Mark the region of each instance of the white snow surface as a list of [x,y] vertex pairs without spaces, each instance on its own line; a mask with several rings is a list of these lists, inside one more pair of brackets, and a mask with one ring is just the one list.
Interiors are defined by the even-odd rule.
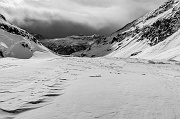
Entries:
[[[112,53],[108,54],[108,56],[113,57],[130,58],[136,58],[152,60],[175,60],[180,61],[179,57],[180,53],[180,30],[175,33],[162,42],[152,47],[147,44],[148,42],[147,40],[139,41],[138,42],[136,38],[131,38],[128,40],[127,38],[122,41],[122,46],[116,50],[115,49]],[[136,53],[139,52],[136,56],[130,56],[134,53]],[[115,46],[117,46],[118,43],[116,43]]]
[[[149,46],[147,38],[140,41],[137,40],[138,35],[131,37],[127,37],[122,41],[120,42],[96,44],[92,46],[90,50],[75,53],[72,55],[81,56],[83,52],[88,57],[95,57],[99,56],[99,58],[81,58],[68,56],[63,57],[52,54],[48,49],[41,45],[23,37],[0,30],[0,57],[5,57],[0,59],[0,119],[180,119],[180,63],[177,61],[180,61],[180,30],[175,33],[162,42],[161,42],[154,46]],[[151,19],[148,21],[139,24],[139,28],[144,25],[151,24],[161,17],[165,17],[173,10],[171,9],[156,18]],[[116,33],[111,36],[106,38],[109,41],[118,34]]]
[[34,56],[30,59],[4,58],[0,59],[0,119],[77,119],[155,119],[180,119],[180,71],[179,62],[163,62],[132,59],[124,59],[108,57],[94,58],[86,58],[64,57],[48,55],[45,58],[45,53],[36,52]]
[[12,34],[3,30],[0,29],[0,50],[2,53],[4,57],[11,57],[23,59],[28,59],[32,57],[34,52],[38,51],[41,52],[49,52],[49,50],[43,46],[39,44],[34,43],[36,42],[30,41],[30,40],[18,35]]
[[[150,47],[147,40],[137,41],[136,36],[133,38],[130,37],[125,39],[122,44],[116,43],[94,46],[90,51],[86,51],[87,55],[103,56],[111,51],[112,53],[105,57],[95,58],[77,58],[68,56],[64,57],[58,56],[53,54],[43,46],[27,39],[21,36],[15,35],[2,30],[0,30],[0,48],[5,58],[0,58],[0,119],[98,119],[176,119],[180,119],[180,63],[173,60],[180,60],[179,50],[180,51],[179,31],[158,45]],[[133,59],[129,59],[130,54],[140,52],[136,56],[132,56]],[[143,59],[152,59],[150,60],[141,60]],[[125,59],[118,58],[120,57],[125,58]]]

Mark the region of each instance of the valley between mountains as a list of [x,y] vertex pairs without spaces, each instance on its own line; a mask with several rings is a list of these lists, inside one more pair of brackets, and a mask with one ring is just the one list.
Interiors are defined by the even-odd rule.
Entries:
[[169,0],[158,8],[147,14],[135,20],[108,36],[102,36],[98,35],[86,36],[82,35],[76,36],[69,36],[65,38],[47,39],[38,34],[30,33],[8,22],[4,16],[0,14],[0,119],[180,119],[180,29],[180,0]]

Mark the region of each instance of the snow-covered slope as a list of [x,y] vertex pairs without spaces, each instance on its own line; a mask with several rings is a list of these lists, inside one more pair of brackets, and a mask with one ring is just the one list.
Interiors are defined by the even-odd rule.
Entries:
[[170,0],[164,4],[157,9],[146,15],[141,18],[138,19],[134,22],[123,31],[124,28],[114,33],[113,35],[118,39],[116,44],[120,44],[120,45],[115,51],[108,55],[110,56],[117,57],[121,57],[125,58],[129,57],[133,58],[154,59],[163,59],[168,60],[172,59],[179,60],[180,51],[179,53],[180,45],[180,39],[179,35],[180,31],[179,32],[180,24],[179,26],[180,20],[179,22],[180,14],[180,4],[179,0]]
[[91,36],[78,35],[80,36],[71,36],[64,38],[48,39],[44,39],[42,40],[38,38],[39,42],[43,44],[43,45],[51,50],[56,53],[60,55],[71,55],[71,54],[76,52],[83,51],[90,48],[92,45],[100,41],[106,37],[102,36],[100,36],[95,34]]
[[[49,48],[55,52],[61,54],[70,54],[75,56],[86,57],[98,57],[105,56],[125,58],[134,58],[166,60],[180,60],[180,27],[180,0],[169,0],[158,8],[151,12],[139,18],[128,24],[119,30],[115,32],[108,37],[92,38],[91,41],[88,41],[89,37],[85,37],[86,39],[84,41],[84,36],[79,38],[69,37],[63,39],[59,39],[47,40],[44,44]],[[48,50],[37,42],[36,38],[31,35],[25,31],[7,22],[4,16],[0,15],[0,56],[3,57],[28,58],[32,57],[33,53],[36,51],[45,51],[49,52]]]
[[49,50],[40,44],[38,42],[34,37],[27,32],[7,22],[4,16],[2,15],[0,15],[0,57],[12,57],[16,58],[27,59],[32,57],[34,52],[38,51],[41,52],[49,52]]
[[[131,58],[155,59],[176,60],[180,60],[180,29],[180,1],[178,0],[169,0],[155,10],[141,17],[126,25],[126,26],[119,30],[115,32],[110,36],[105,39],[109,42],[104,44],[104,43],[93,46],[90,51],[85,51],[82,53],[89,57],[94,56],[103,56],[107,55],[112,57]],[[77,52],[75,55],[78,54]]]

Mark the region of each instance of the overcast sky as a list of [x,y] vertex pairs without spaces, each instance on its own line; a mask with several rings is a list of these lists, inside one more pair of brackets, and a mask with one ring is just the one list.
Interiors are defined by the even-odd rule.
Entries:
[[30,32],[42,34],[44,36],[50,38],[65,37],[71,35],[76,35],[81,34],[88,35],[97,34],[104,35],[108,35],[124,26],[129,22],[143,15],[156,8],[167,0],[0,0],[0,11],[7,19],[9,21]]

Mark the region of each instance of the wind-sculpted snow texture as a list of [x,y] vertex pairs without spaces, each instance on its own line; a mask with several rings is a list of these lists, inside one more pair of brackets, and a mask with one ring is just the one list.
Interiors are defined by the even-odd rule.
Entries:
[[[0,72],[4,72],[0,76],[0,119],[77,119],[132,119],[130,118],[137,119],[180,119],[179,109],[180,111],[180,75],[179,70],[180,72],[179,62],[150,61],[146,60],[111,58],[80,58],[70,57],[48,56],[47,55],[48,54],[36,53],[31,59],[25,60],[27,59],[4,58],[0,59]],[[46,58],[41,57],[46,54]]]

